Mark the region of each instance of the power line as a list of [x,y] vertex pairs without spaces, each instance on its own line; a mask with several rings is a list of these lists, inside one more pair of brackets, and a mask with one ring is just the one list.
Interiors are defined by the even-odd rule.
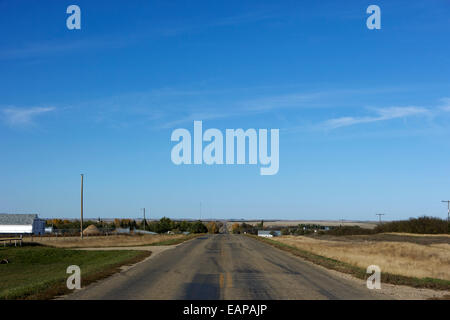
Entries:
[[450,200],[443,200],[440,202],[447,203],[448,205],[448,216],[447,221],[449,224],[450,220]]
[[386,215],[382,213],[377,213],[379,214],[375,214],[379,216],[379,222],[381,225],[381,216]]

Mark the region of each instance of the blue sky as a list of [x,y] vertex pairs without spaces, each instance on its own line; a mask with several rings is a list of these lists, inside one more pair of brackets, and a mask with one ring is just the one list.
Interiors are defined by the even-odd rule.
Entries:
[[[85,173],[85,213],[87,217],[141,217],[140,207],[147,207],[150,217],[199,218],[202,201],[202,217],[232,218],[335,219],[376,220],[375,213],[386,213],[386,219],[400,219],[423,215],[446,217],[446,207],[439,201],[450,198],[450,2],[445,0],[409,1],[107,1],[19,1],[0,1],[0,175],[0,212],[37,212],[44,217],[79,217],[79,173]],[[202,120],[204,128],[280,128],[280,169],[276,176],[260,176],[258,166],[176,166],[170,161],[171,133],[176,128],[193,129],[193,120]],[[67,30],[66,25],[66,7],[75,3],[81,7],[81,30]],[[381,7],[381,30],[368,30],[366,9],[372,3]]]

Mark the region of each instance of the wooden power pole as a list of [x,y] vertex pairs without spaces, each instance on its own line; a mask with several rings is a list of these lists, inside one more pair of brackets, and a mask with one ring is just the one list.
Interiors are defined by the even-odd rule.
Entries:
[[385,214],[378,213],[380,214],[375,214],[379,216],[379,222],[381,225],[381,218],[384,214],[385,216]]
[[81,218],[80,223],[81,239],[83,239],[83,184],[84,174],[81,174]]
[[147,209],[143,208],[142,207],[143,211],[143,230],[146,230],[145,226],[146,228],[146,221],[145,210]]

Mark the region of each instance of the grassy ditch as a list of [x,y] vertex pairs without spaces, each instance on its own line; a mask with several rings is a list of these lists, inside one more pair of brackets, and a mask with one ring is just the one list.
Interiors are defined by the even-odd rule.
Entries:
[[[326,257],[283,243],[274,240],[247,234],[248,236],[257,240],[271,245],[279,249],[289,252],[306,260],[321,266],[344,273],[352,275],[360,279],[366,280],[368,276],[365,269],[353,265],[348,263]],[[398,285],[405,285],[417,288],[425,288],[443,290],[450,290],[450,281],[441,279],[427,278],[419,278],[393,274],[382,272],[381,275],[381,281],[384,283],[388,283]]]
[[69,276],[66,272],[68,265],[78,265],[81,270],[81,277],[82,287],[120,271],[121,266],[137,263],[150,255],[149,251],[120,250],[108,251],[89,251],[73,250],[40,246],[26,246],[22,247],[10,247],[0,248],[0,260],[7,259],[9,264],[0,264],[0,299],[49,299],[72,292],[66,286],[66,281]]

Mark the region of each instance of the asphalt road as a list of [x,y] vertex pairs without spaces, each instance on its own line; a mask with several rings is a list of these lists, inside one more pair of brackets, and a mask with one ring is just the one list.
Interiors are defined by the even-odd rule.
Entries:
[[176,247],[161,253],[152,259],[145,261],[126,271],[94,284],[65,297],[67,299],[234,299],[374,299],[387,298],[368,289],[364,285],[334,275],[297,257],[266,244],[242,235],[220,234],[222,235],[210,235],[191,240]]

